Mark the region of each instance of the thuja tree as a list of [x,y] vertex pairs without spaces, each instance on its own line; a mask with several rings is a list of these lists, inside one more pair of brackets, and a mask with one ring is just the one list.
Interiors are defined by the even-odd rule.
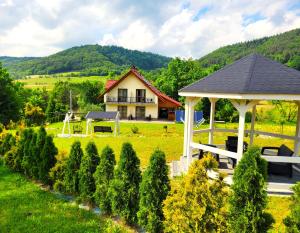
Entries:
[[39,176],[40,170],[39,172],[40,167],[41,157],[41,153],[46,140],[47,133],[44,127],[40,127],[37,133],[37,136],[35,145],[36,146],[32,145],[32,154],[36,155],[34,157],[35,161],[33,164],[32,170],[33,176],[33,177],[37,179],[41,178]]
[[266,181],[267,175],[267,163],[260,155],[260,149],[256,147],[252,147],[245,153],[235,170],[233,176],[232,194],[230,198],[230,223],[232,232],[251,232],[256,233],[267,232],[271,228],[274,221],[271,215],[265,211],[267,203]]
[[289,216],[284,219],[284,223],[286,227],[286,232],[291,233],[296,233],[300,232],[300,182],[297,183],[297,184],[292,187],[292,188],[294,192],[293,196],[291,197],[292,201],[292,203],[290,207],[290,211],[291,209]]
[[22,163],[24,154],[25,144],[26,144],[29,133],[29,129],[25,129],[21,132],[20,137],[20,138],[17,144],[17,148],[16,153],[13,159],[13,168],[15,171],[19,171],[19,172],[23,171],[22,168]]
[[47,184],[50,184],[50,180],[49,173],[50,169],[55,165],[56,161],[55,155],[56,156],[58,152],[58,151],[54,144],[52,136],[47,135],[46,138],[45,143],[41,152],[40,156],[41,160],[39,164],[39,179],[43,182]]
[[14,146],[15,146],[16,142],[16,140],[14,136],[11,134],[9,133],[5,135],[1,144],[0,149],[0,155],[4,155],[7,152]]
[[167,196],[170,189],[168,174],[168,167],[166,163],[165,154],[159,150],[155,150],[150,159],[150,163],[143,175],[142,180],[139,191],[140,197],[138,217],[138,221],[141,226],[148,232],[158,233],[163,231],[163,219],[162,203]]
[[209,180],[207,173],[208,168],[212,169],[217,167],[217,163],[211,156],[195,161],[190,167],[188,173],[184,177],[182,181],[171,187],[171,191],[164,202],[163,212],[165,218],[164,222],[165,232],[184,232],[188,233],[197,232],[228,232],[227,215],[226,206],[228,195],[228,189],[223,181],[223,176],[220,176],[220,179],[216,180]]
[[83,156],[83,152],[81,148],[81,144],[78,140],[72,144],[72,145],[69,157],[66,163],[66,167],[64,181],[65,188],[66,192],[75,194],[79,192],[79,178],[78,173],[80,168],[81,160]]
[[93,175],[99,162],[99,157],[98,152],[96,146],[93,142],[89,142],[86,148],[86,152],[81,161],[79,173],[79,188],[80,196],[81,200],[90,203],[93,201],[93,196],[96,189],[95,186],[95,181]]
[[33,158],[31,153],[32,143],[32,138],[34,134],[34,132],[32,128],[29,128],[27,131],[27,135],[24,142],[23,156],[21,164],[22,166],[23,171],[26,176],[31,176],[31,167],[33,163]]
[[119,162],[116,169],[114,180],[112,180],[109,191],[109,195],[111,198],[111,202],[113,213],[120,215],[127,223],[132,224],[137,222],[137,214],[139,202],[139,184],[141,180],[140,161],[137,156],[130,143],[124,143],[122,146],[120,158]]
[[51,168],[49,174],[51,181],[53,184],[54,191],[55,190],[60,192],[64,192],[65,191],[64,180],[65,172],[66,168],[67,154],[65,151],[59,151],[59,152],[56,156],[56,161],[55,166]]
[[112,213],[111,212],[111,205],[108,193],[109,186],[114,176],[114,167],[116,163],[115,158],[115,156],[113,150],[108,146],[106,146],[102,151],[100,158],[100,162],[94,174],[94,176],[96,187],[96,191],[94,195],[96,202],[99,206],[102,211],[108,214]]

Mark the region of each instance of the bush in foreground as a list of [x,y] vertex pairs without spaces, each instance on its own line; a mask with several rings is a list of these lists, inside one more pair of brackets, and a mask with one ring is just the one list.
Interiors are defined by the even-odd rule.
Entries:
[[246,232],[255,232],[259,233],[266,232],[271,228],[274,221],[273,217],[268,213],[265,210],[267,203],[266,181],[267,177],[267,163],[260,155],[260,149],[256,147],[252,147],[245,153],[235,170],[233,177],[232,194],[230,198],[230,223],[232,232],[237,232],[241,233]]
[[49,176],[53,184],[54,191],[55,190],[60,192],[64,192],[65,190],[64,181],[65,171],[66,167],[67,155],[65,151],[60,151],[56,156],[56,161],[57,161],[54,167],[53,166],[50,170]]
[[127,223],[132,224],[137,222],[137,214],[139,202],[139,184],[141,180],[140,161],[137,156],[130,143],[123,143],[121,151],[120,160],[117,167],[114,178],[111,183],[109,190],[109,195],[111,198],[111,202],[113,213],[117,214],[123,218]]
[[168,167],[165,159],[165,155],[161,150],[155,150],[150,159],[150,163],[143,175],[142,180],[139,191],[140,197],[138,217],[139,223],[147,232],[151,232],[156,233],[163,232],[163,217],[162,204],[167,196],[170,189],[168,174]]
[[286,227],[286,232],[289,233],[296,233],[300,232],[300,182],[299,182],[295,185],[294,185],[292,189],[293,189],[294,193],[292,197],[292,203],[290,207],[291,212],[290,212],[289,216],[284,219],[284,223]]
[[210,156],[194,162],[189,169],[187,174],[180,183],[172,187],[171,191],[164,202],[163,212],[165,218],[164,222],[165,232],[174,232],[178,233],[184,232],[188,233],[199,232],[228,232],[227,215],[226,206],[228,194],[228,189],[223,181],[222,177],[221,175],[219,180],[209,180],[207,173],[207,168],[216,168],[217,162]]
[[96,191],[94,195],[96,202],[99,206],[101,210],[102,211],[108,214],[112,213],[111,212],[111,206],[110,199],[108,193],[110,183],[114,177],[114,167],[116,163],[115,158],[115,156],[113,150],[108,146],[106,146],[102,151],[100,158],[100,162],[94,174],[94,176],[96,187]]

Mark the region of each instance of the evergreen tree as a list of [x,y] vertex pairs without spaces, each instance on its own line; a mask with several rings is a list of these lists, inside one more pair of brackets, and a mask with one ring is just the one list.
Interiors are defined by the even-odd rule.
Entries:
[[59,151],[59,152],[56,156],[56,161],[55,166],[50,169],[50,173],[49,174],[51,181],[53,184],[54,191],[55,190],[61,192],[65,192],[64,179],[66,167],[67,155],[65,151]]
[[139,184],[141,180],[141,172],[139,167],[140,161],[137,156],[130,143],[123,143],[121,151],[120,160],[117,167],[114,178],[111,183],[109,190],[109,195],[111,198],[111,202],[113,213],[120,215],[126,222],[131,224],[137,222],[137,214],[139,202]]
[[290,206],[290,211],[291,209],[289,216],[284,219],[284,223],[286,227],[286,232],[289,233],[299,233],[300,231],[300,182],[297,183],[297,184],[292,187],[292,188],[294,192],[293,196],[291,197],[292,201],[292,203]]
[[33,162],[33,158],[31,152],[32,152],[31,147],[32,149],[32,140],[34,133],[33,129],[31,128],[30,127],[27,131],[27,137],[25,138],[23,156],[21,165],[25,175],[30,177],[31,175],[31,167]]
[[25,146],[29,132],[29,129],[25,129],[21,132],[20,137],[20,138],[17,144],[16,154],[15,155],[13,160],[14,160],[13,164],[13,168],[15,171],[19,171],[19,172],[23,171],[22,167],[22,163],[24,155],[24,152]]
[[210,155],[200,160],[195,161],[190,167],[187,174],[179,184],[172,186],[171,191],[164,202],[163,210],[165,219],[164,224],[165,232],[179,233],[184,232],[188,233],[201,232],[228,232],[227,215],[226,206],[228,194],[228,190],[223,180],[223,176],[220,176],[220,179],[216,180],[210,180],[207,174],[207,169],[213,169],[217,168],[217,163]]
[[113,150],[108,146],[106,146],[102,151],[99,165],[98,165],[95,173],[94,174],[95,183],[96,187],[96,191],[94,195],[96,202],[99,206],[101,210],[109,214],[111,213],[111,206],[110,199],[108,193],[108,191],[110,183],[114,176],[114,167],[116,163],[115,158],[115,156]]
[[168,174],[168,167],[166,163],[165,156],[163,152],[159,150],[155,150],[150,159],[150,164],[144,173],[142,179],[139,192],[140,196],[139,208],[138,217],[139,223],[147,232],[151,232],[156,233],[163,232],[163,218],[162,203],[167,196],[170,189]]
[[246,232],[260,233],[267,232],[271,228],[274,221],[271,215],[265,211],[267,203],[266,181],[267,177],[267,163],[260,155],[260,149],[256,147],[252,147],[245,153],[235,169],[233,177],[232,194],[230,198],[230,222],[232,231],[241,233]]
[[81,144],[79,141],[75,141],[72,145],[70,154],[68,159],[66,163],[66,167],[64,181],[66,192],[75,194],[79,192],[79,179],[78,172],[80,168],[81,160],[83,156],[83,152],[81,148]]
[[0,155],[4,155],[7,152],[14,146],[16,145],[16,140],[14,136],[11,134],[9,133],[5,135],[0,147]]
[[41,160],[39,166],[39,179],[43,182],[47,184],[50,184],[50,180],[49,175],[50,169],[55,165],[56,161],[55,155],[56,156],[58,152],[58,151],[54,144],[53,139],[51,136],[47,135],[46,138],[45,143],[42,150],[41,155]]
[[93,200],[93,196],[96,189],[95,186],[95,181],[93,175],[99,162],[99,157],[98,152],[96,146],[93,142],[89,142],[86,148],[86,152],[81,161],[79,173],[79,188],[80,196],[83,201],[92,202]]
[[35,159],[34,164],[32,171],[34,178],[38,179],[40,178],[39,176],[41,164],[41,159],[42,161],[41,154],[42,150],[46,140],[47,133],[44,127],[42,126],[38,129],[37,136],[35,145],[36,146],[32,145],[32,153],[34,153],[35,154],[34,159]]
[[38,135],[35,131],[32,136],[30,151],[31,159],[31,167],[30,172],[32,177],[36,179],[38,179],[38,165],[39,165],[37,161],[38,161],[38,155],[36,151],[37,145],[37,139]]

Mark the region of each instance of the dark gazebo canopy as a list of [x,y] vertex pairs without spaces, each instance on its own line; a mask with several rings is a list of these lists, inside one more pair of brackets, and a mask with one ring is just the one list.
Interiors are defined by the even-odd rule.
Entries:
[[85,117],[87,119],[116,119],[118,112],[114,112],[110,111],[106,112],[90,111],[90,113],[89,111]]

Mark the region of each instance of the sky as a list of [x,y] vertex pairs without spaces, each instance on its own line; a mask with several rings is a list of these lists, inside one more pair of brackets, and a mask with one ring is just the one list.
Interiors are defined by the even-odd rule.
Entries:
[[189,0],[73,0],[0,0],[0,55],[17,56],[46,56],[74,46],[89,44],[110,45],[118,45],[126,48],[152,52],[172,57],[193,58],[198,58],[222,46],[276,34],[300,27],[300,0],[294,0]]

